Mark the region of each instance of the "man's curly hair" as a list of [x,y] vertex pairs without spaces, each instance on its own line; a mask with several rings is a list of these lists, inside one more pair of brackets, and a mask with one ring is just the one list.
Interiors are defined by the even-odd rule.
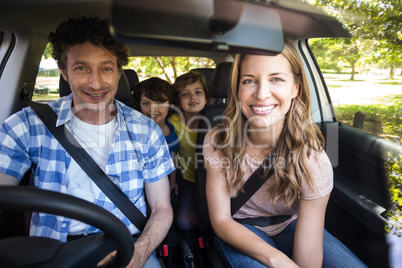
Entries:
[[53,48],[52,56],[56,61],[60,69],[65,69],[67,65],[67,50],[72,46],[78,44],[82,44],[88,41],[97,46],[103,47],[113,53],[117,58],[117,64],[120,71],[122,70],[122,67],[128,63],[129,50],[126,44],[116,41],[111,35],[109,29],[109,19],[101,19],[97,17],[88,17],[90,18],[84,17],[78,18],[73,18],[63,21],[58,27],[55,32],[51,32],[48,37],[49,42],[52,44]]

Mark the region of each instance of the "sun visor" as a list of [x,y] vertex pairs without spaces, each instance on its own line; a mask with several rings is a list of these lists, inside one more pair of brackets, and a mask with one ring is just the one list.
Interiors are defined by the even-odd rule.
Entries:
[[270,55],[282,52],[284,45],[284,36],[280,17],[277,11],[271,8],[266,8],[254,3],[230,0],[134,0],[113,0],[112,12],[111,16],[112,32],[115,37],[124,42],[160,46],[168,46],[186,49],[192,49],[233,53],[254,54],[265,54]]

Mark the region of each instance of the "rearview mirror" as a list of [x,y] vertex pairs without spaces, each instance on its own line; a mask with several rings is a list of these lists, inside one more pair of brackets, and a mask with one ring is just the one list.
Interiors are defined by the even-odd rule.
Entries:
[[111,25],[112,23],[112,32],[116,38],[124,42],[161,46],[169,46],[182,48],[247,54],[265,54],[272,55],[281,52],[284,46],[284,37],[280,17],[277,11],[254,3],[230,0],[168,0],[113,0]]

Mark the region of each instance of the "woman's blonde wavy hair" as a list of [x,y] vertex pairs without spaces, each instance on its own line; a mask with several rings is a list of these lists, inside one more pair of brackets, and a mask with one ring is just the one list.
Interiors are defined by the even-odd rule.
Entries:
[[[273,185],[271,203],[282,199],[289,207],[297,200],[301,186],[301,177],[306,176],[309,184],[316,190],[316,185],[312,176],[311,170],[308,159],[313,150],[321,152],[324,147],[324,140],[320,130],[314,123],[311,118],[310,107],[310,93],[305,72],[302,66],[302,63],[295,48],[287,41],[285,41],[285,47],[281,54],[287,58],[291,66],[295,80],[299,85],[298,95],[291,101],[291,105],[286,117],[283,129],[272,155],[273,157],[271,163],[283,163],[284,167],[275,167],[275,175],[271,179],[276,181]],[[230,192],[235,196],[243,190],[243,186],[247,178],[244,178],[244,172],[241,167],[245,154],[247,136],[246,124],[247,118],[241,113],[238,91],[241,62],[246,55],[237,55],[234,61],[231,74],[231,84],[228,96],[228,106],[224,114],[225,118],[229,118],[231,120],[224,120],[223,123],[217,126],[217,130],[212,137],[215,145],[215,149],[229,162],[225,171],[230,168],[233,172],[233,178],[230,178],[228,185]],[[266,169],[267,176],[269,169]]]

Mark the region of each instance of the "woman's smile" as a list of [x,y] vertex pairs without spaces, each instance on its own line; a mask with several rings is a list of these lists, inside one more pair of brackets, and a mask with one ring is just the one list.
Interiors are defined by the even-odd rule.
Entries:
[[259,115],[263,115],[271,113],[277,106],[275,105],[250,105],[251,109],[257,114]]

